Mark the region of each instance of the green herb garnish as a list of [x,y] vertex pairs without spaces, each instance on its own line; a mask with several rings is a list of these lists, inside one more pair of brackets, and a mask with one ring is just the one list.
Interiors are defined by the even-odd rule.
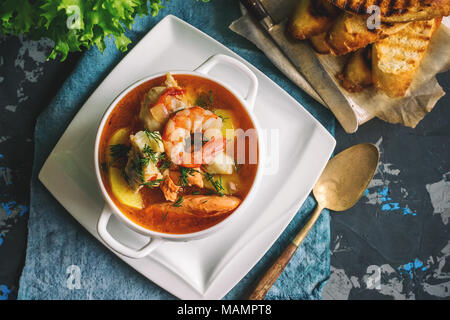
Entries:
[[161,162],[159,166],[160,171],[164,171],[165,169],[169,169],[171,167],[172,163],[168,158],[165,152],[162,152],[158,157]]
[[152,180],[147,182],[141,183],[141,185],[146,186],[152,188],[156,187],[160,184],[159,183],[163,181],[163,179],[155,179],[157,180]]
[[139,173],[143,182],[145,182],[144,171],[145,167],[149,164],[150,160],[149,158],[141,157],[139,159]]
[[215,189],[216,193],[222,196],[224,195],[222,191],[224,190],[221,176],[216,180],[214,180],[214,178],[215,174],[210,174],[206,172],[205,171],[204,175],[207,180],[212,184]]
[[177,200],[173,205],[175,207],[181,207],[181,203],[182,203],[184,199],[183,196],[180,196]]
[[104,171],[102,172],[106,172],[108,168],[108,166],[106,162],[102,162],[101,165],[101,169]]
[[130,149],[130,147],[125,145],[126,144],[117,144],[115,145],[111,145],[110,148],[110,154],[114,160],[117,160],[126,157]]
[[209,101],[211,106],[215,105],[214,104],[214,100],[213,93],[210,89],[209,94]]
[[181,186],[188,186],[188,175],[194,176],[195,172],[199,172],[200,171],[191,168],[181,167],[180,165],[179,170],[180,174],[179,183]]
[[144,149],[143,147],[143,152],[152,162],[156,164],[158,161],[158,157],[157,152],[152,149],[147,145],[145,145]]
[[153,140],[157,142],[162,142],[162,139],[160,133],[157,131],[150,131],[146,129],[144,131],[146,135],[149,140]]
[[218,117],[222,119],[222,123],[223,122],[228,119],[230,118],[226,117],[222,116],[224,115],[218,115],[216,114]]
[[168,214],[168,212],[164,213],[163,213],[161,217],[163,222],[164,220],[165,222],[165,220]]
[[204,93],[199,94],[195,103],[196,105],[206,109],[211,108],[213,108],[214,100],[213,94],[212,91],[207,92],[209,93],[204,92]]
[[149,164],[150,160],[149,158],[144,157],[140,157],[140,158],[139,162],[140,160],[141,169],[142,169]]
[[195,105],[200,106],[198,107],[206,108],[208,105],[207,101],[201,96],[199,97],[198,97],[195,103]]
[[144,168],[148,165],[150,160],[147,158],[139,156],[136,161],[136,158],[133,158],[131,167],[132,169],[133,170],[137,172],[143,184],[144,182],[145,184],[144,172]]

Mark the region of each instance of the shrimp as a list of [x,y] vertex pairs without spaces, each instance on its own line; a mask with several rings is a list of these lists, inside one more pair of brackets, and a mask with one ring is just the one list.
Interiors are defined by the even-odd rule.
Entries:
[[175,80],[169,72],[166,76],[166,80],[163,86],[157,86],[150,89],[145,95],[141,103],[141,107],[139,115],[139,119],[143,122],[146,128],[151,131],[155,131],[160,130],[172,113],[183,109],[187,109],[191,107],[188,101],[185,89],[180,88]]
[[[226,139],[222,136],[221,129],[223,125],[222,119],[212,112],[199,107],[192,107],[192,108],[180,111],[173,116],[167,123],[162,138],[166,152],[171,161],[176,164],[185,167],[192,168],[196,168],[209,163],[215,159],[225,149]],[[207,141],[200,149],[195,138],[193,148],[188,147],[186,151],[186,142],[194,133],[194,138],[196,133],[201,133],[203,137]]]

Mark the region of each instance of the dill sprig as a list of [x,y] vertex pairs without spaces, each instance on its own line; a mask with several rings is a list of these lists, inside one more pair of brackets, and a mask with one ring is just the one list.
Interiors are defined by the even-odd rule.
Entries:
[[195,172],[199,172],[199,171],[192,168],[181,167],[180,165],[179,170],[180,174],[179,183],[181,186],[188,186],[188,180],[187,180],[189,175],[194,176]]
[[175,207],[181,207],[181,203],[183,202],[184,198],[183,196],[180,196],[177,200],[173,205]]
[[204,175],[206,179],[210,182],[215,189],[216,193],[221,196],[225,195],[223,193],[224,189],[221,176],[216,180],[214,180],[214,178],[215,174],[210,174],[206,172],[205,171]]
[[210,89],[209,94],[209,98],[211,107],[212,106],[214,105],[214,100],[213,93]]
[[159,183],[163,181],[163,179],[155,179],[157,180],[153,180],[146,182],[145,182],[140,185],[146,186],[152,188],[156,187],[160,184]]
[[110,155],[114,158],[112,159],[117,160],[126,157],[130,149],[130,147],[125,145],[126,144],[116,144],[110,146]]
[[228,119],[229,119],[229,118],[222,115],[218,115],[216,114],[218,117],[222,119],[222,123],[223,122]]
[[162,142],[162,139],[160,133],[157,131],[150,131],[146,129],[144,131],[146,135],[149,140],[153,140],[157,142]]
[[145,181],[144,173],[144,169],[148,164],[150,160],[148,158],[139,156],[140,157],[134,158],[133,157],[132,164],[132,170],[136,171],[138,174],[140,178],[142,183],[146,182]]
[[149,164],[150,160],[149,158],[144,157],[140,157],[139,160],[139,173],[143,182],[145,182],[145,178],[144,171],[145,167]]
[[152,162],[156,164],[158,161],[158,157],[157,152],[152,149],[152,148],[147,145],[145,145],[142,151]]
[[162,152],[158,157],[160,161],[160,163],[159,167],[160,171],[164,171],[165,169],[169,169],[171,167],[172,163],[168,158],[166,153],[164,152]]
[[196,101],[195,104],[203,108],[208,109],[213,108],[214,102],[214,98],[213,93],[211,90],[207,93],[202,93],[198,96]]

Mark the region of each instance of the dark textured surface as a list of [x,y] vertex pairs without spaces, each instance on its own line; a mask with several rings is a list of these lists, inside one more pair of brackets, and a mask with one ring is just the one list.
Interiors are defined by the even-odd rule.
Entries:
[[0,42],[0,190],[0,298],[16,298],[18,279],[22,269],[25,252],[27,228],[30,184],[31,171],[34,147],[33,140],[34,125],[36,117],[48,104],[57,91],[64,80],[71,71],[80,55],[75,53],[65,63],[53,62],[45,62],[45,58],[49,51],[49,44],[45,41],[38,42],[16,37],[7,37],[1,36]]
[[[324,298],[353,299],[448,299],[450,295],[450,229],[444,218],[449,216],[450,126],[450,96],[445,96],[415,130],[374,120],[366,124],[354,135],[346,135],[341,128],[336,128],[337,152],[351,145],[361,142],[378,143],[382,152],[379,171],[367,193],[355,207],[345,213],[331,214],[331,278],[325,288]],[[15,299],[17,292],[18,278],[22,268],[25,249],[29,198],[29,183],[33,154],[32,133],[36,117],[48,104],[77,62],[79,55],[73,55],[64,63],[44,61],[50,45],[44,41],[37,42],[15,37],[1,38],[0,47],[0,252],[0,298]],[[448,72],[438,78],[446,91],[450,92],[450,76]]]
[[[334,284],[341,283],[339,290],[343,297],[354,299],[374,298],[378,299],[423,299],[450,298],[450,226],[448,222],[450,203],[450,107],[450,95],[441,99],[433,111],[414,129],[384,123],[378,120],[374,120],[362,126],[356,134],[349,136],[337,128],[336,133],[337,144],[336,153],[358,142],[367,142],[378,143],[381,153],[380,166],[368,192],[355,207],[343,214],[332,214],[331,223],[332,277],[328,285],[330,289]],[[450,92],[450,73],[438,75],[439,82],[446,92]],[[381,284],[370,290],[371,279],[376,279],[380,274]],[[434,203],[430,200],[433,195]]]

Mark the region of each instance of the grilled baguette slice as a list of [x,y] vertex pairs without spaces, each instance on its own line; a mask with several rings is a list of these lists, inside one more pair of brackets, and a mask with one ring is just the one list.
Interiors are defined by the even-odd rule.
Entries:
[[342,72],[338,76],[339,81],[340,79],[341,86],[345,88],[348,92],[359,92],[373,84],[371,67],[372,69],[371,60],[371,44],[367,47],[352,53],[345,66]]
[[336,17],[340,14],[340,10],[331,4],[326,0],[300,0],[291,19],[288,24],[288,29],[293,37],[300,40],[304,40],[321,33],[327,31],[334,21]]
[[367,26],[367,21],[366,17],[347,13],[343,13],[336,21],[329,31],[326,39],[331,49],[331,53],[338,56],[346,54],[357,50],[397,32],[406,27],[408,23],[388,24],[381,23],[380,28],[369,29]]
[[355,14],[366,15],[372,5],[377,5],[380,9],[380,17],[382,21],[391,23],[424,20],[428,20],[433,18],[445,16],[450,14],[450,0],[330,0],[331,3],[342,9]]
[[375,43],[372,50],[372,71],[374,86],[392,98],[401,97],[405,95],[423,59],[431,41],[432,36],[441,23],[442,17],[425,21],[416,21],[411,23],[405,28],[399,32]]

